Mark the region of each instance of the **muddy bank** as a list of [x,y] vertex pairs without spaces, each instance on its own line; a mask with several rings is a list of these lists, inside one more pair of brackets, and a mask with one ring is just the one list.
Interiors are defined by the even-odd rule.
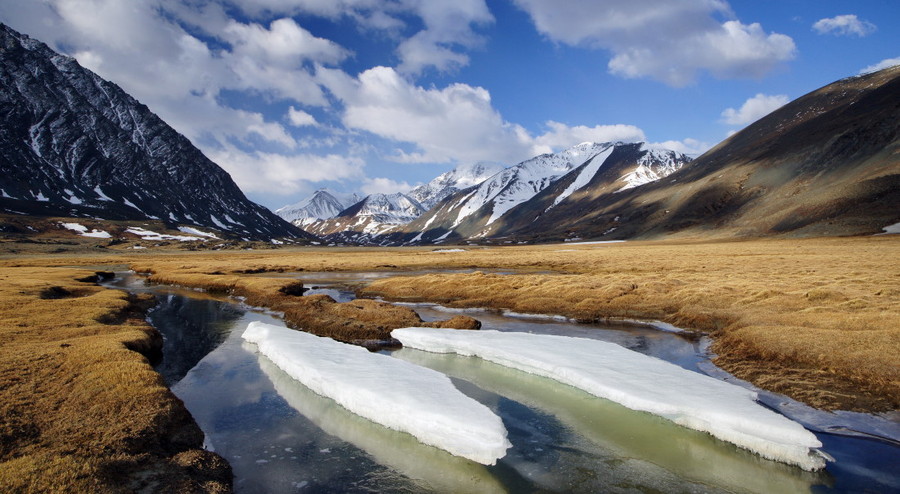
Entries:
[[73,269],[13,267],[0,267],[0,336],[4,342],[0,351],[0,492],[115,492],[124,490],[158,492],[231,492],[232,471],[223,458],[202,448],[204,435],[179,399],[172,394],[148,361],[161,350],[161,335],[144,321],[151,299],[97,286],[93,272]]

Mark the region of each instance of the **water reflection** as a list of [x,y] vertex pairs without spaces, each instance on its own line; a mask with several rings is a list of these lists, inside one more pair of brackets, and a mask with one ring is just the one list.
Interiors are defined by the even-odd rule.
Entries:
[[[870,440],[819,434],[827,452],[838,459],[825,473],[811,474],[767,460],[655,417],[626,410],[557,383],[475,359],[402,350],[394,354],[451,375],[456,387],[501,415],[514,446],[495,467],[482,467],[419,444],[405,444],[387,429],[355,423],[362,420],[323,398],[303,392],[301,384],[285,381],[243,345],[240,334],[251,320],[281,325],[279,320],[215,296],[183,288],[147,285],[137,276],[122,276],[113,285],[132,291],[150,291],[162,302],[152,321],[166,337],[168,363],[159,369],[177,383],[172,386],[207,435],[208,444],[232,463],[238,492],[463,492],[764,492],[832,492],[894,492],[900,487],[896,466],[900,460],[900,447]],[[487,310],[473,313],[488,329],[533,332],[605,339],[693,370],[708,364],[702,343],[646,328],[605,328],[554,321],[514,319]],[[309,284],[341,301],[353,298],[353,292],[342,287],[343,280],[325,280]],[[425,320],[447,317],[446,311],[424,305],[415,307]]]
[[[660,417],[633,411],[612,402],[595,398],[577,389],[543,378],[474,358],[403,349],[392,352],[394,356],[473,383],[477,386],[553,416],[575,435],[592,443],[573,442],[572,451],[560,449],[552,443],[542,447],[556,447],[561,454],[551,468],[541,468],[545,475],[559,476],[559,470],[570,471],[565,480],[578,484],[569,487],[579,490],[587,484],[602,490],[627,484],[644,489],[651,489],[690,482],[736,492],[796,493],[809,491],[811,484],[825,481],[824,477],[764,459],[699,432],[680,427]],[[580,475],[574,466],[591,457],[599,459],[589,471]],[[564,479],[553,478],[551,484]]]
[[225,341],[234,324],[245,313],[233,304],[214,300],[199,300],[168,294],[160,294],[158,307],[151,312],[148,319],[164,336],[162,360],[154,367],[163,377],[169,386],[176,383],[205,356]]
[[259,354],[259,365],[263,372],[272,382],[276,391],[291,406],[327,433],[335,436],[367,452],[375,461],[419,482],[421,487],[438,492],[500,493],[506,491],[484,466],[420,443],[413,436],[386,428],[350,412],[332,400],[318,395],[286,374],[267,358]]

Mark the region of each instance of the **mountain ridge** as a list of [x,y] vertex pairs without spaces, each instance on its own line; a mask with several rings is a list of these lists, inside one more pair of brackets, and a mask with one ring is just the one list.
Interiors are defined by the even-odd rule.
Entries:
[[59,54],[40,42],[0,24],[0,188],[0,208],[10,212],[79,217],[102,217],[113,220],[134,219],[157,219],[174,224],[185,224],[217,229],[240,237],[256,239],[284,238],[313,238],[301,230],[280,219],[269,210],[248,200],[227,173],[207,158],[184,137],[116,85],[83,68],[72,58]]

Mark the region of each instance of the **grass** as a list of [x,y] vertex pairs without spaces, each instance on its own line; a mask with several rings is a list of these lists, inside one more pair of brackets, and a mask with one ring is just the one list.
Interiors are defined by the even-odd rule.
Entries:
[[[398,300],[439,302],[455,307],[505,308],[519,312],[560,314],[586,321],[613,319],[656,319],[712,335],[717,365],[763,388],[781,392],[819,408],[874,412],[900,409],[900,263],[900,235],[871,237],[717,242],[631,242],[620,244],[468,248],[463,252],[434,252],[428,248],[296,248],[261,251],[114,251],[88,248],[70,254],[50,255],[39,250],[0,257],[0,492],[111,491],[123,486],[214,490],[222,486],[213,479],[226,467],[199,449],[199,431],[141,354],[154,350],[157,337],[136,310],[142,301],[78,280],[92,274],[71,265],[128,265],[158,281],[246,297],[249,303],[284,312],[290,324],[348,341],[383,337],[392,325],[420,325],[413,311],[365,299],[342,305],[323,297],[297,296],[296,281],[270,273],[301,271],[399,271],[405,274],[360,285],[361,293]],[[440,269],[465,269],[473,272],[450,274],[419,272]],[[464,327],[474,324],[466,317],[447,324]]]
[[[248,278],[237,271],[408,271],[468,268],[476,272],[456,274],[426,274],[379,279],[361,288],[362,294],[397,300],[441,302],[454,307],[501,308],[521,312],[565,315],[588,323],[613,319],[656,319],[713,336],[717,365],[766,389],[781,392],[819,408],[880,411],[900,409],[900,372],[895,357],[900,351],[900,239],[896,235],[876,237],[702,242],[633,242],[618,244],[470,248],[464,252],[434,252],[427,248],[381,249],[304,249],[269,252],[232,252],[195,256],[148,256],[133,265],[139,270],[153,270],[156,276],[191,276],[182,283],[195,287],[199,278],[228,285]],[[494,274],[494,270],[514,270],[517,274]]]
[[203,435],[181,402],[167,388],[144,356],[162,346],[158,333],[144,322],[142,309],[148,301],[75,280],[90,275],[90,271],[54,268],[5,267],[0,270],[0,403],[0,492],[112,492],[135,489],[226,492],[230,490],[230,469],[220,457],[202,450]]

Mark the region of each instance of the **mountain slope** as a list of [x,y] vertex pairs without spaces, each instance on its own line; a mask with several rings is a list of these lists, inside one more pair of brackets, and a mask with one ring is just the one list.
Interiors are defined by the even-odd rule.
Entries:
[[484,162],[480,162],[475,164],[458,166],[452,170],[440,175],[428,183],[412,189],[407,195],[421,204],[426,211],[445,198],[461,190],[479,184],[499,172],[505,167],[501,164]]
[[402,228],[405,234],[414,236],[405,241],[425,241],[449,238],[480,238],[506,235],[512,229],[529,225],[543,214],[567,204],[573,198],[593,194],[610,193],[668,175],[691,160],[685,156],[666,150],[649,149],[642,143],[583,143],[560,153],[539,156],[504,170],[477,186],[460,192],[446,199],[426,214]]
[[338,194],[326,189],[319,189],[309,197],[297,203],[280,208],[274,212],[285,220],[301,228],[317,221],[333,218],[350,206],[360,201],[360,197],[355,193],[347,195]]
[[[312,233],[325,237],[329,240],[334,241],[358,243],[369,243],[373,237],[378,236],[395,227],[410,222],[422,214],[425,210],[417,201],[400,192],[392,194],[372,194],[341,212],[337,217],[308,224],[308,230]],[[328,237],[336,234],[343,234],[337,237]]]
[[101,217],[109,219],[153,219],[214,228],[247,238],[300,237],[306,234],[245,197],[227,173],[208,159],[184,137],[120,88],[82,67],[73,59],[56,53],[45,45],[0,24],[0,209],[42,215]]
[[614,194],[586,196],[542,215],[537,221],[509,232],[526,240],[558,240],[572,235],[587,238],[649,238],[665,235],[734,237],[779,235],[804,236],[872,234],[900,220],[900,66],[876,73],[842,80],[800,97],[730,137],[683,169],[661,180]]

